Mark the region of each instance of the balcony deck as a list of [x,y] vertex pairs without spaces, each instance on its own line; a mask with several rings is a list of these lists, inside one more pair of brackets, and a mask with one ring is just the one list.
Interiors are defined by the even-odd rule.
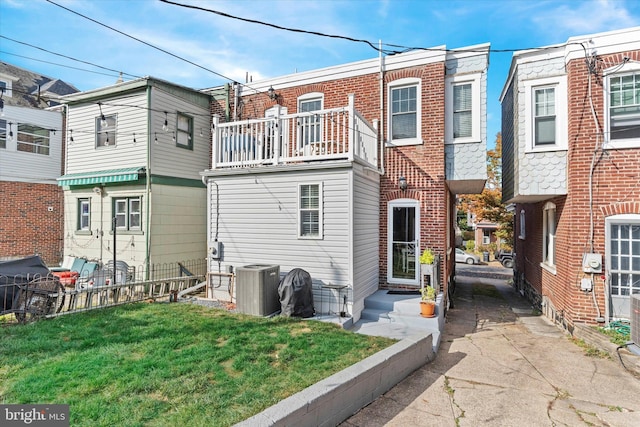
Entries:
[[274,117],[220,123],[219,118],[214,116],[213,125],[213,152],[212,169],[258,167],[316,161],[345,160],[362,162],[374,168],[378,168],[378,132],[375,125],[368,122],[354,107],[354,99],[351,94],[348,106],[308,112],[280,115],[278,108]]

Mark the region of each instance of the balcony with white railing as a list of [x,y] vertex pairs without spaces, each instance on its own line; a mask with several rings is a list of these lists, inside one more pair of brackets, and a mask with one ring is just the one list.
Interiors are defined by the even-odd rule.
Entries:
[[377,127],[368,122],[354,107],[354,98],[351,94],[348,106],[309,112],[279,115],[279,108],[274,117],[220,123],[218,117],[213,117],[213,152],[212,169],[254,167],[320,161],[340,160],[359,161],[376,168],[378,164]]

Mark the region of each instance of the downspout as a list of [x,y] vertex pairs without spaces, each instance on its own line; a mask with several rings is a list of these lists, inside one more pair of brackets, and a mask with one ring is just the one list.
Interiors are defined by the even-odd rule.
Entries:
[[234,92],[234,96],[233,115],[233,122],[237,121],[238,110],[239,96],[239,85],[235,81],[233,85]]
[[225,121],[228,122],[230,121],[230,93],[231,87],[229,83],[225,83]]
[[385,172],[384,159],[384,150],[385,146],[384,131],[384,87],[384,77],[383,64],[382,47],[382,43],[379,39],[379,66],[380,70],[379,72],[380,88],[379,92],[380,104],[380,123],[378,131],[378,136],[380,143],[380,175],[384,176]]
[[146,189],[145,193],[146,197],[146,222],[145,226],[146,230],[146,236],[145,240],[146,244],[145,267],[145,280],[149,280],[150,270],[150,254],[151,237],[150,233],[151,205],[150,201],[151,187],[151,152],[152,148],[151,137],[151,123],[152,125],[151,116],[152,112],[151,105],[151,86],[147,85],[147,106],[148,110],[147,119],[147,144],[146,175]]

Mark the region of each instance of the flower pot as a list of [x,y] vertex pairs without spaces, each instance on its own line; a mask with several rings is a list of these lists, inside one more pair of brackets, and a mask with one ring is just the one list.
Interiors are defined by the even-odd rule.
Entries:
[[435,307],[436,305],[434,301],[420,301],[421,316],[424,317],[435,317]]

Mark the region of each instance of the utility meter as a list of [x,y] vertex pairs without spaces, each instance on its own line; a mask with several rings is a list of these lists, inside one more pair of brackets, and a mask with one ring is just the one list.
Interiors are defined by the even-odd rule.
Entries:
[[221,242],[219,241],[214,241],[213,243],[212,241],[209,250],[209,251],[211,258],[212,259],[220,259],[221,257]]
[[602,273],[602,255],[597,253],[585,253],[583,256],[583,261],[582,265],[584,273]]

